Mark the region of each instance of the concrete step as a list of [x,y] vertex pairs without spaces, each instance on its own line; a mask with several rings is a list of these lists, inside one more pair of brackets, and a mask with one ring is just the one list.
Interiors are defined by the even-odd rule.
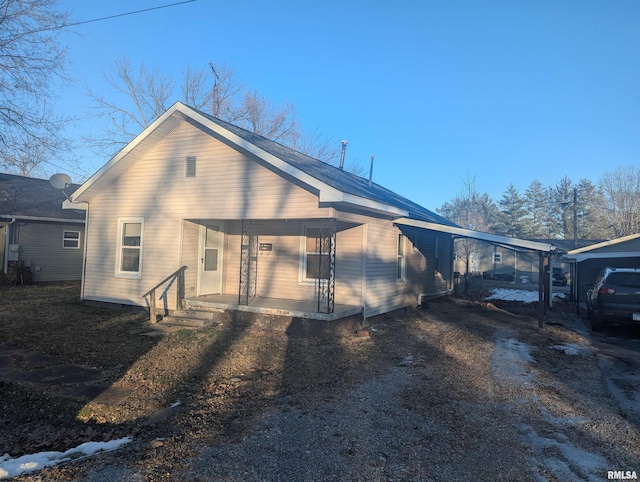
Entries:
[[182,310],[177,310],[170,315],[163,318],[161,322],[162,325],[189,328],[203,328],[219,325],[219,320],[216,319],[216,313],[189,309],[180,309]]

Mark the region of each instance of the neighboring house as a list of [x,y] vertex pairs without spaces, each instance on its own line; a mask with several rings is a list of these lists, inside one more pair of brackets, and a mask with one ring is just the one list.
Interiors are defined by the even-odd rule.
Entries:
[[[531,251],[500,244],[477,241],[456,240],[454,256],[455,260],[454,269],[462,274],[466,272],[465,252],[469,252],[469,272],[481,274],[487,279],[498,279],[519,282],[524,281],[537,283],[539,276],[538,257],[537,253]],[[570,268],[563,260],[563,255],[574,247],[574,239],[537,239],[532,241],[552,244],[556,248],[552,266],[561,268],[566,273],[570,274]],[[579,239],[577,243],[579,247],[587,246],[601,241],[597,240],[585,240]]]
[[[3,273],[7,273],[14,264],[28,268],[31,272],[32,282],[81,280],[84,243],[84,211],[63,209],[64,193],[50,185],[48,180],[39,179],[7,174],[0,174],[0,264]],[[73,185],[66,189],[68,193],[73,192],[79,186]]]
[[585,303],[586,295],[586,290],[592,287],[599,272],[606,267],[640,268],[640,233],[631,235],[595,244],[570,251],[566,254],[565,261],[573,265],[572,271],[576,277],[574,292],[575,299],[580,303]]
[[[379,185],[178,103],[174,105],[71,195],[72,202],[87,204],[87,230],[82,299],[142,307],[161,303],[166,313],[183,306],[265,313],[320,320],[332,320],[352,316],[366,318],[421,303],[424,299],[446,295],[453,290],[452,233],[438,231],[440,227],[456,227],[453,223]],[[158,284],[158,292],[148,294]]]

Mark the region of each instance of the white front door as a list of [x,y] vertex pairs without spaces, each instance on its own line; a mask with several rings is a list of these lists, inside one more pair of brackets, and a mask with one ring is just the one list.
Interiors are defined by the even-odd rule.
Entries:
[[198,283],[198,295],[217,294],[221,294],[222,278],[223,223],[212,221],[205,225],[200,225],[199,258]]

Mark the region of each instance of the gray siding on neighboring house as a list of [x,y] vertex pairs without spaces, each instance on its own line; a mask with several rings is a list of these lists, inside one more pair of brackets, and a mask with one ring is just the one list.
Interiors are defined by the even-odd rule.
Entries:
[[[476,241],[474,245],[474,252],[477,256],[477,272],[489,276],[495,274],[513,276],[515,281],[520,281],[522,276],[526,276],[530,282],[538,282],[538,254],[533,252],[519,251],[513,250],[502,246]],[[455,270],[464,275],[465,271],[464,253],[461,248],[458,252],[458,257],[455,263]],[[501,259],[500,263],[495,261],[495,254],[499,254]]]
[[[43,222],[20,220],[14,223],[11,227],[14,232],[13,243],[19,245],[19,260],[26,266],[30,267],[36,282],[61,281],[76,281],[81,279],[82,271],[82,262],[84,246],[84,224]],[[79,248],[63,248],[63,231],[72,231],[80,233]],[[36,273],[36,266],[39,270]]]

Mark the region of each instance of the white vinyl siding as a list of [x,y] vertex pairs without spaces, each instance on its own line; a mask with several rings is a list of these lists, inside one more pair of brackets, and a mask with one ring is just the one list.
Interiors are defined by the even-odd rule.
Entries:
[[[86,263],[83,293],[84,299],[146,306],[148,302],[141,295],[181,266],[185,265],[185,293],[187,297],[197,295],[198,227],[210,220],[224,221],[223,294],[237,294],[239,285],[241,236],[242,219],[251,220],[251,229],[258,242],[272,245],[272,250],[257,252],[257,296],[309,301],[316,299],[314,283],[300,283],[300,241],[304,226],[319,225],[319,218],[337,218],[335,293],[335,304],[366,305],[367,317],[418,303],[418,293],[438,290],[433,275],[433,254],[433,242],[424,250],[421,243],[433,238],[429,233],[420,236],[420,250],[405,249],[407,283],[397,284],[397,242],[399,231],[392,221],[320,207],[318,195],[292,179],[286,178],[189,123],[183,122],[128,169],[90,202],[88,214],[89,231],[85,237]],[[114,276],[114,266],[118,266],[118,218],[144,219],[139,277],[123,278]],[[163,286],[158,292],[160,306],[175,309],[175,289]],[[188,179],[185,174],[185,158],[197,156],[197,176]],[[444,274],[449,254],[444,250],[448,245],[441,241],[440,256]]]
[[[212,219],[229,220],[253,219],[254,224],[260,220],[282,220],[282,224],[295,225],[293,253],[299,253],[300,224],[291,220],[306,218],[328,218],[334,215],[332,208],[318,208],[318,197],[268,169],[190,124],[185,122],[128,170],[119,179],[91,201],[89,212],[89,232],[87,238],[87,260],[83,298],[140,305],[147,304],[140,296],[182,265],[187,265],[185,290],[187,296],[195,294],[190,289],[195,283],[197,248],[197,225],[200,220]],[[117,216],[124,217],[144,217],[144,244],[141,262],[144,270],[140,279],[114,278],[113,271],[116,261],[116,244],[105,241],[117,239]],[[229,246],[229,256],[225,256],[223,267],[223,293],[237,293],[239,238],[229,239],[225,237],[225,249]],[[185,160],[189,156],[197,156],[197,178],[185,178]],[[170,307],[175,306],[175,290],[168,290],[168,299],[161,301]],[[298,283],[298,254],[292,258],[294,270],[293,282]],[[239,220],[236,226],[231,221],[225,230],[236,229],[237,237],[240,233]],[[195,256],[186,254],[189,243],[195,243]],[[307,293],[295,299],[309,299]],[[182,229],[185,233],[181,254]],[[278,267],[287,271],[288,267],[283,265]],[[266,280],[264,287],[272,285]]]

